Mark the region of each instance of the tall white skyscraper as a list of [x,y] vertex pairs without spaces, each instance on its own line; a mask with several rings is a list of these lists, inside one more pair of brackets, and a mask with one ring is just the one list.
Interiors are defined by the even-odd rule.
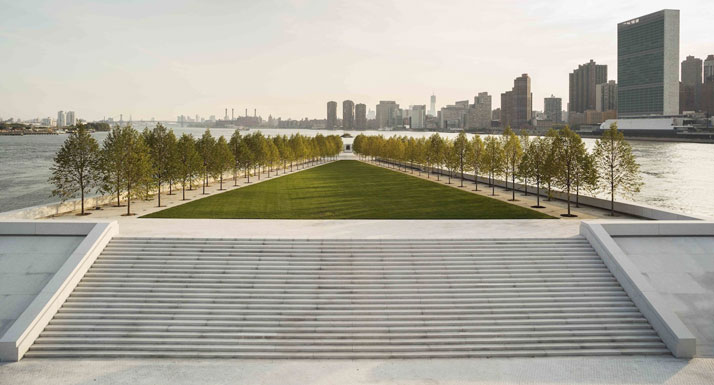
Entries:
[[432,116],[436,116],[436,107],[435,109],[436,103],[436,97],[433,93],[430,98],[430,108],[429,115]]
[[59,111],[57,115],[57,127],[60,128],[65,127],[66,125],[66,119],[64,111]]
[[76,125],[75,111],[68,111],[66,114],[66,125],[68,126],[72,126]]

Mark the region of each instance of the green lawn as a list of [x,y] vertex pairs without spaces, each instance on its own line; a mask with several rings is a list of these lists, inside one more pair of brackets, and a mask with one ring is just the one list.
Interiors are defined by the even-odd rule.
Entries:
[[539,212],[468,192],[353,160],[341,160],[304,171],[218,194],[143,216],[149,218],[251,218],[274,219],[539,219],[552,217]]

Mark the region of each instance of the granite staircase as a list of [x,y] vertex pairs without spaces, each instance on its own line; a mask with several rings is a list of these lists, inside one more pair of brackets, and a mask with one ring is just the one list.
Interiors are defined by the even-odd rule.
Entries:
[[294,240],[139,238],[114,237],[32,347],[25,357],[177,357],[290,358],[435,358],[670,354],[664,344],[584,238],[429,240]]

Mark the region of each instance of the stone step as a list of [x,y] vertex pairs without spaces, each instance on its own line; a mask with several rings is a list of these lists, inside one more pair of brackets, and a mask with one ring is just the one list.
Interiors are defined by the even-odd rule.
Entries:
[[329,334],[387,334],[442,333],[466,332],[475,333],[543,332],[547,331],[570,332],[583,331],[606,332],[611,330],[618,331],[652,331],[651,325],[644,323],[631,323],[609,322],[582,324],[566,324],[560,323],[552,324],[496,325],[455,326],[441,325],[436,326],[430,325],[386,327],[382,326],[327,327],[283,326],[279,328],[259,326],[216,325],[212,324],[196,325],[183,325],[149,324],[143,323],[134,325],[120,324],[87,324],[79,323],[57,324],[53,322],[46,327],[45,331],[79,331],[88,333],[100,331],[131,332],[170,332],[221,333],[271,333],[304,334],[311,335],[324,333]]
[[[455,344],[451,343],[443,344],[415,345],[390,344],[353,346],[333,345],[304,345],[300,346],[282,345],[273,345],[268,348],[260,345],[248,345],[242,344],[230,345],[194,344],[190,345],[191,351],[218,352],[259,352],[263,351],[274,352],[336,352],[349,353],[354,351],[359,352],[373,352],[456,351],[485,351],[529,350],[542,349],[551,350],[596,349],[665,349],[664,343],[660,342],[553,342],[549,343],[522,343],[514,344],[494,343],[472,344]],[[185,351],[188,347],[183,344],[88,344],[75,343],[73,344],[60,344],[56,345],[36,344],[32,346],[31,351],[110,351],[133,350],[164,351]]]
[[111,242],[123,242],[138,243],[143,242],[153,244],[170,243],[168,244],[189,243],[199,244],[202,243],[246,243],[266,245],[273,244],[318,244],[318,245],[351,243],[360,244],[404,244],[409,245],[425,243],[463,244],[475,244],[487,242],[510,244],[535,242],[554,243],[581,242],[588,242],[585,238],[581,236],[566,238],[478,238],[466,239],[442,238],[420,239],[390,239],[386,238],[374,239],[340,238],[331,239],[287,238],[201,238],[153,237],[137,237],[115,236]]
[[572,349],[537,349],[531,350],[447,351],[409,352],[350,352],[346,353],[336,352],[235,352],[161,351],[128,350],[122,351],[35,351],[31,350],[26,353],[24,357],[37,358],[61,358],[65,357],[80,358],[182,358],[205,359],[217,358],[250,359],[419,359],[489,358],[540,357],[617,356],[631,355],[633,356],[668,355],[672,354],[665,348],[644,349],[632,348],[583,349],[578,347]]
[[[223,336],[219,338],[201,337],[196,338],[178,337],[147,337],[127,335],[116,337],[99,337],[94,335],[85,337],[41,337],[36,340],[36,346],[54,350],[60,350],[60,346],[69,345],[182,345],[189,347],[197,345],[225,346],[238,345],[261,346],[353,346],[358,349],[365,347],[389,345],[394,346],[413,346],[418,349],[427,346],[452,344],[457,345],[488,345],[501,344],[505,345],[520,344],[536,344],[573,343],[573,336],[535,337],[531,336],[521,337],[506,337],[502,336],[487,338],[470,337],[446,338],[442,337],[432,338],[405,338],[394,340],[388,338],[323,338],[319,339],[307,338],[273,338],[269,336],[259,336],[252,338],[241,336],[233,338]],[[646,343],[651,346],[661,347],[661,339],[655,334],[628,336],[578,336],[578,343],[594,343],[629,344]]]
[[84,338],[94,341],[98,338],[222,338],[263,340],[280,340],[303,341],[336,340],[346,339],[353,340],[367,339],[372,340],[433,339],[454,339],[458,340],[471,338],[482,339],[502,338],[506,339],[529,338],[570,338],[574,340],[581,338],[659,338],[652,328],[645,328],[633,329],[623,328],[616,330],[543,330],[509,331],[496,330],[489,332],[433,331],[417,333],[325,333],[287,333],[280,331],[257,333],[225,331],[178,331],[168,330],[138,331],[134,328],[130,331],[82,330],[77,331],[67,330],[48,330],[43,332],[43,336],[55,338]]
[[503,251],[489,251],[479,252],[474,250],[454,251],[426,251],[422,253],[417,251],[391,252],[380,252],[372,257],[353,252],[313,253],[291,252],[270,252],[212,251],[110,251],[103,252],[104,256],[140,257],[145,256],[192,256],[198,253],[204,256],[223,257],[229,257],[233,259],[239,259],[236,257],[243,257],[249,260],[259,258],[267,260],[271,258],[276,259],[294,258],[298,257],[311,258],[318,261],[325,259],[358,258],[368,262],[375,260],[382,260],[386,262],[394,258],[413,258],[419,256],[430,258],[465,257],[473,258],[535,256],[596,256],[595,252],[590,248],[580,248],[576,249],[555,249],[533,250]]

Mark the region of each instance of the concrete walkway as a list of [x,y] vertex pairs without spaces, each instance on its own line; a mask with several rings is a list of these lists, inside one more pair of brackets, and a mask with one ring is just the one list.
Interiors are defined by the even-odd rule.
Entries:
[[520,384],[598,384],[671,384],[694,385],[714,383],[714,359],[694,359],[689,361],[666,357],[594,357],[590,358],[559,358],[384,360],[252,360],[116,359],[109,360],[69,359],[25,359],[17,363],[0,364],[0,383],[17,385],[44,384],[62,385],[107,384],[159,385],[164,384],[261,384],[266,385],[345,384],[497,384],[501,385]]

